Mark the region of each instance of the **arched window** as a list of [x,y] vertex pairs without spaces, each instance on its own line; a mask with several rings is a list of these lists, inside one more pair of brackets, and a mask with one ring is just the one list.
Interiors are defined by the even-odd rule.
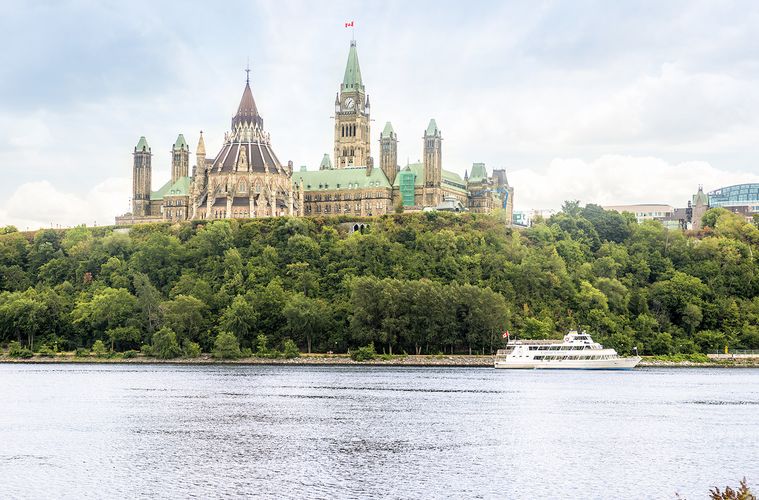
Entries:
[[238,193],[246,193],[247,191],[247,186],[244,180],[241,180],[238,185]]

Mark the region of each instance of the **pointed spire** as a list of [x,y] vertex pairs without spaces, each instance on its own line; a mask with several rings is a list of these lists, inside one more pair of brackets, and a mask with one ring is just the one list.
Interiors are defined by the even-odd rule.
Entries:
[[150,148],[144,136],[141,136],[135,148],[136,153],[137,152],[150,152]]
[[333,168],[331,160],[329,154],[325,153],[322,160],[320,164],[319,170],[332,170]]
[[358,90],[363,90],[364,88],[362,81],[355,40],[351,41],[348,59],[346,66],[342,88],[343,91]]
[[432,137],[440,135],[440,132],[436,123],[435,118],[431,119],[427,128],[425,132],[425,136]]
[[204,140],[202,131],[200,131],[200,135],[197,148],[196,151],[196,156],[205,156],[206,154]]
[[387,121],[385,125],[383,130],[381,133],[380,138],[382,139],[389,138],[393,138],[394,134],[394,130],[392,126],[391,122]]
[[257,124],[259,128],[263,128],[263,121],[258,112],[249,82],[249,67],[246,70],[247,75],[246,80],[246,85],[236,114],[232,120],[232,128],[234,129],[238,124],[248,122],[253,122]]
[[183,134],[180,133],[177,138],[173,146],[174,151],[175,150],[180,150],[185,149],[189,150],[189,146],[188,146],[184,137]]

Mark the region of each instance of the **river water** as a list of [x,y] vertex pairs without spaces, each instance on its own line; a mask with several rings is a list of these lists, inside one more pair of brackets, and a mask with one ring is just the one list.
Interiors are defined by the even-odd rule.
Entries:
[[759,483],[759,369],[640,369],[628,372],[526,371],[462,368],[345,367],[278,366],[64,365],[0,364],[0,498],[221,497],[318,498],[674,498],[676,492],[688,498],[705,498],[711,486],[735,485],[745,475],[754,489]]

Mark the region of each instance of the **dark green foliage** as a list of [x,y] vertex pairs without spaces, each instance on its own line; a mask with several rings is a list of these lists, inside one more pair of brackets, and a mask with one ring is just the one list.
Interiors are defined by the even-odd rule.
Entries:
[[282,354],[284,358],[290,359],[299,357],[300,353],[296,344],[290,339],[285,339],[283,343],[283,349]]
[[[289,338],[301,352],[345,352],[373,342],[380,353],[490,353],[503,345],[501,334],[506,328],[520,338],[556,338],[571,328],[584,328],[624,354],[636,346],[642,354],[685,355],[732,348],[759,349],[759,228],[726,210],[712,209],[704,216],[705,228],[697,235],[668,230],[654,220],[637,224],[633,217],[567,201],[564,211],[525,230],[510,230],[498,216],[442,213],[396,214],[368,219],[370,230],[349,234],[340,217],[298,219],[286,218],[139,225],[122,234],[107,228],[75,228],[64,231],[43,230],[32,234],[0,229],[0,343],[18,342],[19,348],[38,351],[43,344],[58,352],[90,347],[99,340],[114,352],[141,348],[145,354],[160,355],[150,344],[155,333],[167,327],[174,335],[170,356],[194,355],[193,344],[210,353],[221,331],[234,335],[240,347],[265,357],[278,356]],[[257,342],[260,335],[267,336],[265,350]]]
[[184,357],[193,358],[198,358],[201,354],[201,348],[199,344],[191,341],[187,339],[185,339],[182,345],[182,349]]
[[242,355],[237,337],[233,333],[221,331],[217,336],[215,340],[212,355],[214,358],[223,359],[233,359],[240,358]]
[[355,350],[350,351],[350,356],[352,360],[361,362],[375,359],[377,356],[373,341],[366,346],[360,347]]
[[54,357],[56,353],[53,349],[46,344],[42,344],[37,352],[38,355],[42,357]]
[[153,334],[151,350],[152,355],[161,359],[169,359],[176,358],[182,355],[182,351],[177,341],[175,332],[167,327],[160,328],[160,330]]
[[22,345],[18,341],[14,341],[9,344],[8,356],[16,358],[29,358],[33,357],[33,353],[30,349],[22,347]]

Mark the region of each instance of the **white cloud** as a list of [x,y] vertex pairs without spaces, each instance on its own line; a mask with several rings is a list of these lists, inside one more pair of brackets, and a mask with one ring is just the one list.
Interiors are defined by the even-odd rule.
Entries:
[[113,224],[115,216],[126,212],[128,208],[123,200],[123,193],[129,191],[132,182],[126,178],[110,178],[96,185],[82,196],[77,194],[60,190],[46,180],[24,183],[0,206],[0,226],[12,224],[22,230],[49,227],[68,227],[81,224],[94,225],[108,225]]
[[718,169],[706,162],[687,162],[672,164],[658,158],[606,155],[589,162],[579,159],[556,158],[543,170],[518,170],[509,174],[509,182],[515,186],[515,204],[518,209],[524,210],[548,208],[559,208],[563,201],[579,199],[582,204],[591,203],[606,205],[649,203],[664,203],[679,207],[685,206],[700,184],[708,191],[725,186],[747,182],[759,182],[759,175],[745,172],[730,172]]

